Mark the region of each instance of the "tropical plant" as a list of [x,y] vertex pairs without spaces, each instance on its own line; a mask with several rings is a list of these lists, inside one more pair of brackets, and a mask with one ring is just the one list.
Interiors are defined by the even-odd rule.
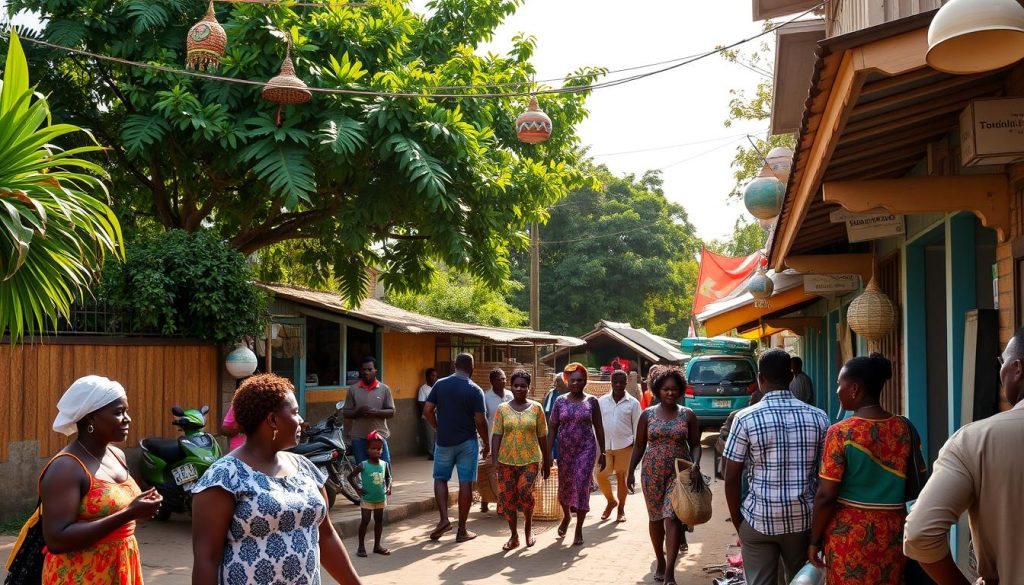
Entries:
[[[102,167],[80,156],[102,150],[87,132],[71,124],[51,124],[49,104],[30,87],[27,62],[16,33],[11,31],[0,95],[0,335],[7,332],[12,343],[51,327],[59,317],[68,317],[71,305],[86,293],[107,254],[121,256],[123,243],[119,221],[106,203],[107,192],[100,178],[106,175]],[[55,139],[87,137],[91,143],[64,151],[54,144]]]
[[[439,263],[473,274],[494,286],[508,279],[510,251],[526,245],[525,229],[534,221],[547,219],[544,209],[583,181],[575,125],[586,117],[585,92],[540,95],[541,107],[554,119],[555,135],[541,146],[518,143],[512,124],[534,90],[533,38],[519,36],[507,54],[479,54],[477,49],[522,0],[431,0],[426,15],[413,11],[406,0],[376,0],[370,3],[325,2],[321,8],[287,2],[217,3],[217,17],[227,30],[229,45],[218,75],[260,82],[278,74],[289,36],[297,74],[315,89],[378,93],[374,95],[315,93],[310,104],[284,107],[282,124],[277,125],[277,105],[260,99],[260,87],[112,63],[41,47],[32,54],[49,74],[41,83],[64,119],[89,127],[115,148],[108,156],[118,204],[136,217],[150,217],[167,229],[211,229],[245,255],[294,240],[300,260],[354,301],[366,291],[368,265],[383,269],[383,282],[395,291],[426,285]],[[202,16],[206,3],[199,0],[127,0],[120,2],[77,0],[10,0],[8,10],[35,10],[46,24],[42,34],[47,41],[121,59],[178,69],[184,64],[186,31]],[[584,69],[565,79],[565,87],[583,87],[595,80],[598,69]],[[435,93],[486,97],[430,97]]]
[[[527,325],[528,317],[526,312],[509,304],[503,291],[480,281],[468,275],[446,268],[440,268],[428,286],[421,292],[392,293],[387,296],[387,301],[396,306],[412,311],[453,321],[500,327],[521,327]],[[522,283],[512,282],[508,284],[511,290],[519,290],[523,288]]]
[[251,269],[244,256],[207,231],[189,233],[182,230],[171,230],[165,232],[139,233],[129,243],[124,263],[109,263],[103,274],[101,296],[117,316],[126,323],[133,332],[185,337],[223,344],[234,343],[246,336],[262,332],[268,317],[269,295],[253,283]]

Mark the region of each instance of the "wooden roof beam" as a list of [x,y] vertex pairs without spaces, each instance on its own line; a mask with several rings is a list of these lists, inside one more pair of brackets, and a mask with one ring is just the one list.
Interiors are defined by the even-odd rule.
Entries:
[[790,268],[804,274],[857,274],[866,282],[870,279],[873,269],[873,254],[830,254],[828,255],[798,255],[788,256],[785,260],[785,264]]
[[849,211],[863,212],[878,208],[884,208],[895,214],[971,212],[977,216],[983,225],[996,230],[998,241],[1005,242],[1010,232],[1010,189],[1007,177],[1003,174],[989,175],[943,176],[861,181],[839,181],[825,182],[823,186],[823,198],[826,202],[837,203]]

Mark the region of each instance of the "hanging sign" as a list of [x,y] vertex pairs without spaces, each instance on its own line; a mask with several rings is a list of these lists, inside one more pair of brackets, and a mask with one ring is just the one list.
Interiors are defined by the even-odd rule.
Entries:
[[1024,99],[1014,97],[1010,98],[984,99],[972,101],[960,115],[961,162],[966,167],[981,165],[1013,163],[1024,159]]
[[843,292],[850,292],[859,289],[859,277],[854,274],[820,275],[815,274],[808,274],[803,276],[803,282],[804,292],[808,294],[817,294]]
[[835,223],[840,222],[846,222],[847,238],[850,243],[860,242],[902,235],[905,231],[905,221],[903,215],[895,215],[883,210],[867,213],[855,213],[844,210],[838,210],[830,213],[830,220]]

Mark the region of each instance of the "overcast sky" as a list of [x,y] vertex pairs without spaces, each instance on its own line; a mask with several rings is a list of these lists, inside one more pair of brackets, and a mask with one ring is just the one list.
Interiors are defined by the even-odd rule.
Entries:
[[[586,102],[591,115],[577,130],[597,162],[606,163],[613,172],[642,174],[649,169],[663,169],[667,198],[684,206],[699,236],[706,239],[728,237],[736,218],[746,213],[741,203],[726,197],[733,184],[730,165],[736,147],[747,142],[743,134],[764,134],[768,122],[744,122],[725,127],[730,88],[753,92],[759,75],[714,55],[669,72],[624,85],[595,91]],[[582,0],[527,0],[484,49],[503,54],[511,45],[510,38],[521,32],[537,37],[536,66],[539,79],[559,78],[581,66],[601,66],[612,70],[693,55],[758,34],[762,26],[752,21],[749,0],[719,0],[708,2],[669,0],[632,0],[625,2]],[[411,0],[413,6],[422,10],[427,0]],[[634,150],[648,150],[632,154],[614,154]],[[758,40],[744,46],[755,49]],[[689,146],[662,148],[682,144]]]

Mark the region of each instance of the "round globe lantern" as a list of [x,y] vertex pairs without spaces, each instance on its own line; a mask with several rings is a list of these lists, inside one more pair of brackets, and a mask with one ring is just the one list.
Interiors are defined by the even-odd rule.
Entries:
[[756,218],[766,220],[778,216],[780,212],[785,191],[785,187],[781,181],[772,174],[770,169],[766,166],[758,177],[753,180],[745,187],[743,196],[746,209]]
[[553,128],[552,121],[544,112],[540,110],[538,102],[535,97],[531,97],[528,109],[518,116],[515,123],[518,139],[525,143],[534,144],[541,143],[549,139]]
[[255,353],[244,344],[240,344],[225,357],[225,365],[228,372],[235,378],[244,378],[251,375],[255,372],[257,365],[257,357]]
[[791,148],[783,147],[776,147],[769,152],[766,158],[767,165],[774,175],[785,186],[788,182],[792,167],[794,153]]
[[754,306],[758,308],[768,308],[770,305],[770,298],[774,292],[774,282],[767,274],[762,264],[748,282],[748,291],[754,299]]

